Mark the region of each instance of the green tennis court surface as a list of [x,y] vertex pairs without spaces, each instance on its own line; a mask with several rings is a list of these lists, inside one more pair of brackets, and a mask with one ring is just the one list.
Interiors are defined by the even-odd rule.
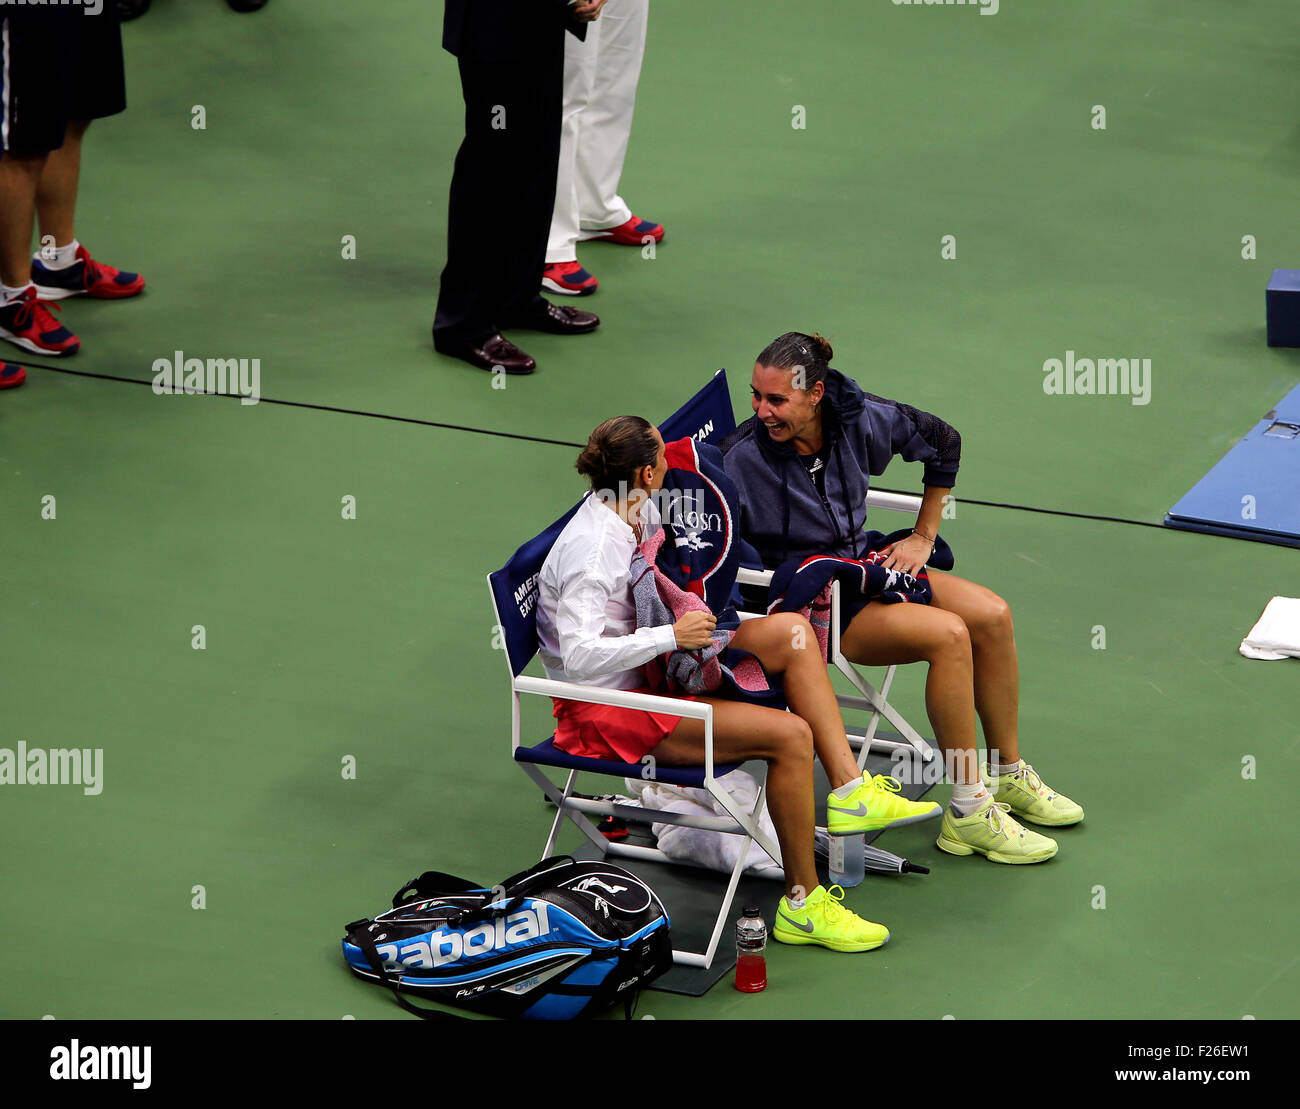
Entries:
[[[1019,869],[941,855],[926,824],[885,835],[879,845],[932,867],[928,877],[868,878],[847,904],[893,931],[888,947],[859,957],[769,945],[769,990],[750,997],[722,984],[700,1000],[650,992],[638,1010],[661,1019],[772,1017],[1275,1018],[1296,1016],[1294,789],[1300,762],[1296,663],[1247,662],[1235,649],[1271,596],[1297,592],[1295,551],[1150,527],[1300,376],[1300,357],[1264,346],[1264,287],[1272,267],[1299,264],[1293,4],[1260,1],[1227,9],[1209,0],[1003,4],[994,18],[970,9],[838,4],[654,5],[623,196],[668,231],[654,258],[604,244],[581,248],[603,324],[591,337],[517,336],[541,369],[493,390],[491,376],[433,354],[429,333],[445,242],[446,193],[462,115],[454,60],[439,50],[440,6],[393,0],[380,19],[343,0],[274,1],[258,16],[233,16],[222,4],[160,2],[126,30],[129,112],[90,129],[77,233],[98,258],[149,278],[138,302],[65,304],[63,316],[84,343],[65,373],[31,367],[27,386],[0,396],[0,747],[102,749],[102,792],[53,785],[0,787],[0,884],[11,921],[40,916],[39,948],[11,942],[0,957],[0,1018],[405,1017],[384,991],[351,978],[338,951],[344,922],[375,913],[413,873],[437,868],[492,883],[535,860],[551,813],[509,758],[505,676],[483,578],[580,495],[571,448],[432,424],[573,442],[619,411],[661,419],[725,364],[741,416],[753,356],[779,331],[820,329],[864,388],[942,415],[964,436],[957,518],[944,523],[961,572],[1007,596],[1017,619],[1025,755],[1088,812],[1050,864]],[[152,364],[180,350],[186,357],[259,359],[263,402],[152,393]],[[1045,394],[1043,362],[1078,357],[1151,359],[1150,400]],[[923,722],[921,669],[900,670],[895,700]],[[1131,519],[1107,522],[966,504],[963,498]],[[915,490],[921,473],[898,461],[879,484]],[[550,715],[534,704],[525,720],[540,739]]]

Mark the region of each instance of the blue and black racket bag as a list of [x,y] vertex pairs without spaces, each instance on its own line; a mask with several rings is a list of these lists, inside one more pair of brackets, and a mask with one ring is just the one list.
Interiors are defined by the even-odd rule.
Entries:
[[629,1015],[634,994],[673,965],[669,918],[660,900],[644,882],[626,870],[602,861],[576,861],[568,855],[545,860],[490,889],[441,872],[425,872],[395,893],[391,911],[347,924],[341,949],[349,967],[357,976],[389,985],[401,1006],[423,1017],[447,1015],[411,1004],[413,995],[491,1015],[532,1019],[565,1019],[593,1015],[623,1000]]

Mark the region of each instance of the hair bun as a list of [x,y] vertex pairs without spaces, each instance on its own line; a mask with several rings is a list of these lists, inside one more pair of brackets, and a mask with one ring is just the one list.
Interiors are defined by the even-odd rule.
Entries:
[[814,332],[810,338],[822,360],[828,362],[833,356],[833,349],[829,341],[818,333]]

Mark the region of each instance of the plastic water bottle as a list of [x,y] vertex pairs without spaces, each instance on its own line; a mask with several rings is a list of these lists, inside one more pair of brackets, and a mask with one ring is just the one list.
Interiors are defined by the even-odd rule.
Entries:
[[766,988],[765,950],[767,938],[767,929],[758,907],[751,904],[745,906],[743,914],[736,923],[736,960],[735,987],[744,992],[759,992]]
[[865,847],[863,834],[830,837],[829,854],[829,883],[846,889],[859,885],[865,878]]

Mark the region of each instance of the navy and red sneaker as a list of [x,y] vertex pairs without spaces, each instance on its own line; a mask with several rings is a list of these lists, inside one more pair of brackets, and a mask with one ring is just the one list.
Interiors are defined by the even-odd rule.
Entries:
[[19,298],[0,304],[0,337],[22,348],[36,353],[57,356],[77,353],[80,344],[76,336],[54,318],[49,309],[58,307],[38,298],[36,287],[29,285]]
[[110,266],[93,261],[84,247],[78,245],[75,263],[61,269],[50,269],[38,256],[34,258],[31,269],[31,278],[41,299],[51,301],[82,295],[100,299],[115,299],[133,296],[142,292],[145,286],[145,279],[137,274],[120,271]]
[[627,222],[614,228],[592,231],[584,231],[579,236],[579,241],[607,241],[621,245],[642,246],[647,238],[656,243],[664,238],[664,227],[660,224],[633,216]]
[[542,286],[543,291],[575,296],[588,295],[595,292],[598,287],[598,281],[576,261],[546,264],[543,271]]
[[26,379],[26,372],[24,368],[16,364],[0,361],[0,390],[21,385]]

